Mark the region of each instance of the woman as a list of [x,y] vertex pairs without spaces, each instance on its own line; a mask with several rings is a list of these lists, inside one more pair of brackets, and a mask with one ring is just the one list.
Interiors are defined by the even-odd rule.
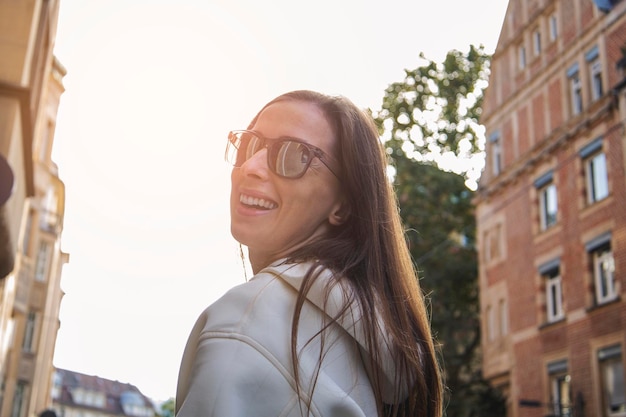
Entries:
[[440,417],[442,413],[442,384],[424,301],[405,241],[394,194],[386,176],[386,158],[371,118],[344,97],[332,97],[310,91],[295,91],[277,97],[260,110],[247,130],[230,132],[226,156],[234,165],[231,176],[231,232],[236,240],[247,247],[254,278],[231,290],[203,313],[194,326],[185,349],[179,377],[176,402],[177,416],[411,416]]

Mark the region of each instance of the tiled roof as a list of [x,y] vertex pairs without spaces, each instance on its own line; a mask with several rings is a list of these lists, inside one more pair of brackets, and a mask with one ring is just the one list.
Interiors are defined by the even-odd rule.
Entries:
[[[154,404],[150,399],[141,393],[137,387],[131,384],[111,380],[93,375],[88,375],[72,371],[56,368],[54,382],[56,395],[53,399],[54,403],[60,406],[93,410],[98,410],[108,414],[124,416],[129,415],[124,412],[121,399],[122,395],[128,396],[132,392],[134,397],[143,401],[142,405],[148,408],[154,409]],[[106,399],[103,407],[88,405],[80,402],[76,402],[73,393],[77,388],[81,388],[86,391],[103,394]]]

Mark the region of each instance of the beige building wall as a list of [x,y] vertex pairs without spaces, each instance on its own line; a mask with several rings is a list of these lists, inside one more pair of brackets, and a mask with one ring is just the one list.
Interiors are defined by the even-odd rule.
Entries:
[[59,101],[64,90],[62,81],[66,71],[52,55],[58,17],[59,0],[0,0],[0,135],[0,155],[6,159],[11,167],[15,178],[13,194],[0,209],[0,265],[11,265],[9,270],[0,271],[0,416],[15,417],[35,416],[52,405],[50,396],[53,371],[52,361],[58,328],[60,303],[63,295],[60,285],[62,266],[69,261],[69,255],[63,252],[61,246],[65,200],[65,189],[51,156]]

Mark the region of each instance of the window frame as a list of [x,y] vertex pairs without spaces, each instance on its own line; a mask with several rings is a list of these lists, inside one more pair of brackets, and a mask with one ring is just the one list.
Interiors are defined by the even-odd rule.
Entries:
[[541,35],[541,31],[537,27],[533,32],[533,51],[535,56],[539,56],[540,55],[542,50]]
[[605,246],[592,252],[595,295],[596,303],[602,305],[614,301],[618,296],[615,283],[615,264],[613,252],[609,246]]
[[[626,398],[622,398],[622,403],[618,404],[620,410],[613,410],[607,403],[611,401],[609,397],[611,396],[612,392],[619,391],[624,392],[626,379],[623,359],[622,346],[619,344],[602,348],[597,351],[598,367],[600,382],[599,386],[600,391],[602,415],[606,417],[621,417],[626,416]],[[607,372],[613,365],[617,365],[617,379],[613,374],[611,378],[607,376]],[[621,389],[615,390],[615,385],[610,392],[607,386],[616,381],[622,385]],[[618,379],[621,375],[621,380]]]
[[572,115],[577,115],[583,112],[582,86],[580,76],[578,72],[577,72],[570,77],[570,83],[571,107]]
[[22,380],[18,380],[14,392],[11,408],[11,417],[22,417],[24,413],[25,405],[25,401],[27,401],[28,395],[28,391],[29,387],[27,382]]
[[602,97],[604,93],[602,82],[602,68],[601,63],[598,58],[593,61],[589,64],[590,71],[591,95],[592,101],[596,101]]
[[589,77],[591,96],[591,100],[595,101],[601,98],[604,93],[602,72],[602,64],[600,58],[599,49],[597,44],[585,53],[585,60],[587,63],[589,73]]
[[548,171],[533,182],[537,193],[537,200],[539,212],[539,222],[540,230],[543,231],[547,230],[554,226],[558,223],[558,191],[555,183],[553,179],[553,171]]
[[542,265],[538,269],[541,277],[545,284],[545,299],[546,323],[554,323],[562,320],[565,316],[565,312],[563,298],[563,283],[560,265],[560,259],[556,258]]
[[603,140],[600,136],[585,146],[578,152],[582,160],[585,178],[586,196],[586,203],[590,205],[603,200],[609,196],[610,192],[609,188],[608,169],[606,154],[603,149]]
[[495,176],[499,175],[502,171],[502,149],[501,136],[499,130],[490,135],[489,140],[491,144],[491,170],[493,175]]
[[39,245],[35,261],[35,272],[34,276],[36,282],[46,282],[48,278],[50,267],[51,260],[52,256],[52,247],[51,243],[47,241],[42,239],[39,243]]
[[549,381],[550,397],[550,405],[555,416],[570,417],[572,414],[572,410],[573,404],[572,400],[571,379],[568,368],[568,363],[567,358],[549,363],[547,369]]
[[541,226],[541,230],[545,231],[556,225],[558,218],[558,198],[555,183],[551,182],[538,189],[539,195],[540,222]]
[[520,70],[521,70],[525,69],[527,65],[527,61],[526,50],[525,45],[521,44],[518,47],[518,66]]
[[490,305],[487,308],[487,321],[488,337],[488,341],[492,341],[496,340],[496,331],[495,314],[494,307]]
[[23,340],[22,341],[22,351],[29,353],[34,353],[33,347],[36,342],[37,320],[37,314],[33,311],[29,311],[26,317]]
[[563,297],[562,279],[560,273],[555,275],[544,275],[544,279],[546,280],[546,306],[547,320],[550,324],[556,322],[564,318]]
[[549,24],[550,40],[555,42],[558,37],[558,21],[557,17],[555,13],[552,13],[549,18]]
[[501,299],[499,302],[500,330],[501,336],[507,336],[509,331],[508,318],[508,307],[506,299]]
[[608,184],[608,172],[605,153],[601,152],[598,152],[585,159],[585,173],[587,189],[587,201],[589,205],[603,200],[608,197],[609,193]]

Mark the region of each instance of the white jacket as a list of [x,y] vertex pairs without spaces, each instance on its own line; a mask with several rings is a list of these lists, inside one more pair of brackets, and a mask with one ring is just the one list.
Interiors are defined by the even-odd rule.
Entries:
[[[318,374],[317,367],[320,356],[321,337],[317,335],[322,328],[325,317],[335,317],[345,304],[345,292],[337,285],[330,291],[330,297],[324,306],[326,284],[330,281],[331,271],[324,270],[309,293],[300,316],[297,347],[299,355],[301,391],[297,394],[292,363],[291,346],[292,320],[298,289],[311,264],[283,264],[279,262],[263,270],[249,281],[232,289],[202,313],[192,330],[184,352],[179,375],[176,402],[176,417],[246,417],[347,416],[377,416],[374,396],[362,355],[367,355],[358,316],[353,309],[344,314],[340,320],[332,323],[323,336],[323,360]],[[387,357],[382,367],[387,373],[389,381],[393,381],[393,370]],[[309,415],[306,406],[311,390],[312,379],[315,384]],[[387,355],[387,349],[381,348],[381,355]],[[392,391],[392,385],[385,387],[387,392]]]

